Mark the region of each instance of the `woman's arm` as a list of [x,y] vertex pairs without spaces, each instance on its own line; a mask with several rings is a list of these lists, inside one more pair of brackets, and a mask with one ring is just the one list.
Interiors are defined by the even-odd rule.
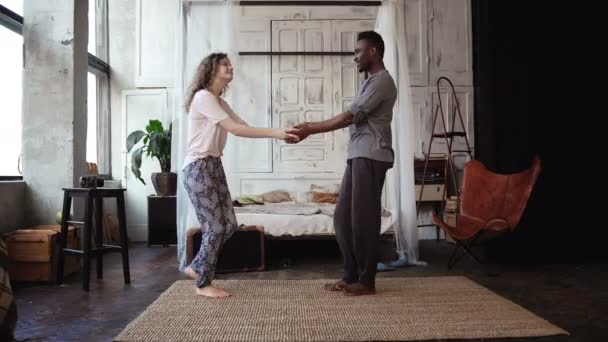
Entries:
[[299,141],[298,135],[286,133],[285,129],[265,128],[251,127],[236,121],[231,117],[229,117],[219,122],[222,127],[228,131],[233,134],[241,137],[256,138],[274,138],[291,142],[295,142]]
[[195,110],[201,113],[209,119],[214,124],[218,124],[231,133],[241,137],[256,138],[274,138],[284,140],[290,143],[299,141],[298,135],[292,134],[288,134],[284,129],[264,128],[250,127],[243,121],[231,110],[229,105],[224,101],[210,93],[203,93],[200,98],[194,100]]
[[246,126],[249,126],[239,115],[235,113],[227,102],[220,98],[219,97],[220,105],[229,116],[236,122]]

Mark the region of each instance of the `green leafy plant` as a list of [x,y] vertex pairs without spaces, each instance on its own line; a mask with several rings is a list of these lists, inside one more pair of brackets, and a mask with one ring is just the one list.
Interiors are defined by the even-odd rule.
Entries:
[[140,130],[134,131],[127,136],[127,151],[130,152],[137,143],[143,139],[143,145],[132,152],[132,161],[131,170],[136,177],[144,184],[146,184],[142,178],[140,169],[142,162],[142,156],[144,153],[149,157],[158,159],[162,173],[170,172],[171,162],[171,148],[172,124],[170,124],[168,130],[164,130],[162,123],[158,120],[150,120],[146,128],[146,132]]

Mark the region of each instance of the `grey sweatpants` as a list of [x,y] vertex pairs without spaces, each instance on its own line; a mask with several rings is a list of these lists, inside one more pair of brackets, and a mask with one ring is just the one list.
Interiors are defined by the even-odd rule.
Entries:
[[334,225],[336,237],[342,254],[344,270],[344,275],[342,280],[348,283],[358,282],[369,287],[375,287],[376,266],[379,259],[379,239],[381,228],[381,212],[382,208],[381,199],[386,173],[393,164],[365,158],[355,158],[349,160],[345,171],[334,215]]

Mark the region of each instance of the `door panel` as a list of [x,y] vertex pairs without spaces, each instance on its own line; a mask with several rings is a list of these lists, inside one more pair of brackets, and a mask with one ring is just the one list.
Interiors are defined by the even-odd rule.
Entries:
[[[333,107],[331,93],[333,84],[332,75],[332,65],[330,56],[272,56],[272,99],[273,127],[284,128],[300,122],[325,120],[333,115]],[[280,141],[274,141],[274,172],[326,172],[330,170],[333,141],[333,133],[312,136],[297,145],[290,145]],[[276,21],[272,22],[273,51],[289,51],[320,52],[331,51],[331,21]]]

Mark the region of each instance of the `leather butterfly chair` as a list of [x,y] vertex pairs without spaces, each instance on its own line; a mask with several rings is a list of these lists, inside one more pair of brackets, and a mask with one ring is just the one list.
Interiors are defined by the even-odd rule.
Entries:
[[[465,252],[471,255],[477,262],[482,263],[473,253],[471,248],[476,242],[493,238],[512,231],[516,228],[527,205],[528,200],[541,170],[541,163],[539,157],[535,156],[531,166],[527,169],[518,173],[506,174],[498,174],[487,169],[480,161],[474,160],[469,161],[465,164],[460,197],[460,210],[456,220],[456,226],[447,225],[437,214],[433,212],[433,221],[449,235],[456,243],[456,247],[448,263],[449,270],[461,259]],[[464,251],[459,257],[457,252],[462,248]]]

